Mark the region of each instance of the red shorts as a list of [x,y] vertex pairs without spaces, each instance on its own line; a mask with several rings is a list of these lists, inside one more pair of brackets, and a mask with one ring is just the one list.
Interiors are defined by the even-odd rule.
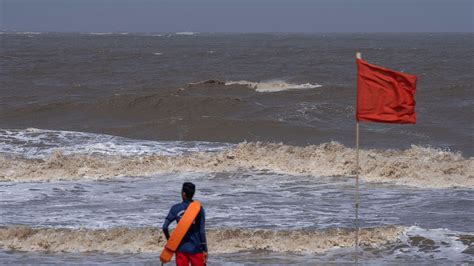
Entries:
[[193,254],[191,253],[177,252],[176,255],[176,265],[179,266],[189,266],[189,262],[193,266],[203,266],[205,265],[204,260],[204,253],[197,253]]

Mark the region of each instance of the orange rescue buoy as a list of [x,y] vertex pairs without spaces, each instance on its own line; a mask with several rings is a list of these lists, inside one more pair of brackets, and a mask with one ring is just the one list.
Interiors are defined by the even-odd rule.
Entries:
[[160,256],[161,263],[166,263],[170,262],[179,245],[192,224],[196,217],[199,213],[201,208],[201,204],[197,201],[193,201],[187,208],[185,212],[168,240]]

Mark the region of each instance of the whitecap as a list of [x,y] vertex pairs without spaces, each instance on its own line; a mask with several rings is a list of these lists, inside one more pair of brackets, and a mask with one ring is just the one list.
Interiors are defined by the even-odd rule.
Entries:
[[157,155],[164,155],[171,156],[190,152],[209,151],[219,151],[230,145],[225,144],[206,142],[159,141],[152,141],[126,138],[109,135],[81,132],[49,130],[33,128],[26,129],[0,129],[0,155],[6,155],[21,156],[27,158],[46,158],[59,149],[65,154],[69,155],[74,154],[132,156]]
[[[21,182],[63,180],[76,180],[84,178],[105,179],[123,176],[149,176],[160,173],[185,172],[234,172],[243,170],[264,171],[275,173],[320,177],[343,176],[352,176],[355,172],[354,150],[336,142],[325,143],[303,147],[299,147],[273,143],[245,142],[236,145],[219,143],[164,141],[155,142],[129,139],[104,135],[92,135],[88,133],[32,134],[16,135],[5,131],[0,141],[6,142],[0,154],[0,180]],[[474,187],[474,180],[471,176],[474,171],[473,158],[464,158],[460,154],[412,145],[408,150],[360,150],[361,166],[361,177],[365,182],[376,183],[389,183],[427,188]],[[11,156],[20,154],[23,156]]]
[[112,32],[91,32],[87,34],[94,35],[111,35],[114,33]]
[[16,32],[16,34],[25,35],[38,35],[43,33],[41,32]]
[[174,34],[179,35],[194,35],[197,33],[193,32],[177,32]]
[[[166,241],[160,228],[152,227],[137,228],[123,227],[104,229],[97,229],[81,228],[77,229],[61,228],[38,228],[23,226],[0,227],[0,248],[24,251],[78,252],[138,253],[156,253],[163,249]],[[214,253],[227,253],[258,250],[265,250],[277,252],[312,253],[319,253],[338,248],[352,248],[355,230],[344,228],[338,228],[330,230],[277,230],[255,229],[213,229],[207,230],[207,235],[210,251]],[[365,228],[360,231],[360,241],[362,245],[376,247],[389,243],[395,242],[406,229],[401,226],[384,226],[386,227]]]
[[463,243],[463,238],[470,239],[474,239],[474,236],[470,233],[455,231],[443,228],[427,229],[416,226],[412,226],[408,228],[406,233],[401,235],[400,240],[406,245],[392,255],[396,256],[402,254],[412,254],[412,256],[422,256],[427,253],[433,259],[444,259],[448,258],[457,261],[463,260],[471,256],[466,253],[470,245],[467,243]]
[[240,85],[247,86],[259,92],[276,92],[290,90],[312,89],[315,88],[322,87],[322,85],[318,84],[304,83],[300,84],[288,83],[284,81],[280,80],[273,80],[258,82],[254,82],[243,80],[238,81],[226,81],[225,85]]

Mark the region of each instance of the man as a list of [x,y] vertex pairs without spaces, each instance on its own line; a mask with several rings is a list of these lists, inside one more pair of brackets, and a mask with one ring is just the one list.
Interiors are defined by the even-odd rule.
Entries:
[[[207,248],[205,230],[205,213],[204,208],[201,207],[200,211],[178,247],[176,254],[176,266],[189,266],[189,262],[193,266],[198,266],[205,265],[207,261]],[[170,236],[168,228],[171,223],[176,220],[178,223],[191,202],[195,192],[195,185],[190,182],[184,182],[181,195],[182,197],[182,202],[173,206],[170,210],[163,225],[163,232],[168,240]]]

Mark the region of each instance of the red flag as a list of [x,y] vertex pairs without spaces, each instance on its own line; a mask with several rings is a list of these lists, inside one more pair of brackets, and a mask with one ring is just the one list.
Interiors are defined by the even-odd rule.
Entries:
[[361,59],[357,59],[357,96],[356,121],[369,122],[400,123],[400,124],[411,123],[416,124],[415,102],[414,98],[417,78],[416,76],[395,71],[367,63]]

